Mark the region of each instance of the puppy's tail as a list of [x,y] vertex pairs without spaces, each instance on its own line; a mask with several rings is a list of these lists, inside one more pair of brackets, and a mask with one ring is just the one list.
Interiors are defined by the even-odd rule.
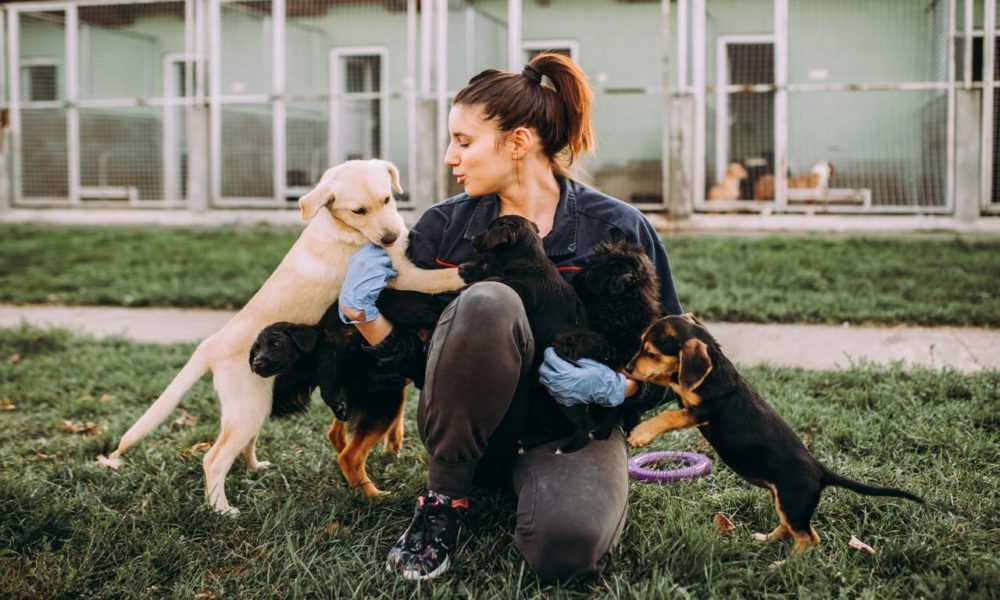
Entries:
[[824,474],[822,483],[826,486],[836,486],[846,488],[856,492],[860,494],[873,496],[896,497],[904,498],[918,503],[923,504],[924,500],[920,497],[907,491],[894,488],[879,487],[869,485],[852,480],[837,474],[827,469]]
[[156,400],[122,437],[117,449],[108,457],[113,460],[117,459],[129,448],[141,440],[165,420],[176,408],[187,392],[210,368],[200,345],[185,365]]

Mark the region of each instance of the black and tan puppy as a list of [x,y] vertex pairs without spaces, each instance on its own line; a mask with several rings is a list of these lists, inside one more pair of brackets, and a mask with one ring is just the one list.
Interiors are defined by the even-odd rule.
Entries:
[[[662,314],[659,296],[659,281],[653,264],[643,249],[617,233],[610,240],[598,245],[571,282],[585,308],[589,321],[589,330],[568,332],[557,337],[553,346],[559,355],[571,361],[589,357],[617,371],[623,369],[640,347],[642,333]],[[638,422],[639,416],[647,407],[639,406],[627,399],[622,406],[611,408],[591,406],[588,411],[594,438],[606,439],[613,427],[620,422],[628,433]]]
[[643,422],[632,431],[628,441],[634,446],[644,446],[663,432],[696,426],[726,464],[747,481],[770,490],[779,518],[779,525],[767,535],[755,533],[755,540],[772,542],[791,537],[795,540],[793,553],[800,553],[820,541],[810,522],[826,486],[844,487],[865,495],[900,497],[923,503],[922,499],[907,491],[868,485],[845,478],[831,471],[810,453],[791,428],[739,374],[715,340],[697,319],[689,314],[678,317],[666,317],[654,323],[643,336],[641,349],[627,367],[633,378],[671,387],[682,400],[683,409],[665,411]]
[[[477,253],[475,260],[459,265],[459,275],[468,283],[483,281],[499,281],[511,287],[521,298],[532,331],[536,350],[531,370],[536,375],[543,358],[543,350],[552,345],[556,337],[567,332],[586,328],[587,320],[583,305],[572,286],[560,275],[556,267],[546,255],[538,228],[532,221],[516,215],[505,215],[494,220],[487,230],[473,239],[473,246]],[[573,425],[573,438],[559,450],[569,453],[582,448],[590,440],[586,406],[570,407],[559,406],[559,410]],[[526,446],[534,443],[528,439]]]
[[[324,401],[336,415],[328,430],[327,437],[338,452],[338,463],[351,488],[360,486],[366,497],[381,494],[368,478],[365,467],[368,454],[377,443],[384,439],[387,451],[397,453],[402,447],[404,427],[403,418],[406,379],[399,373],[387,372],[374,356],[363,349],[361,337],[354,326],[340,322],[335,302],[316,326],[276,323],[262,330],[252,347],[249,358],[252,371],[262,377],[276,376],[272,414],[286,413],[307,409],[311,393],[318,386]],[[386,289],[378,300],[379,309],[398,326],[433,328],[446,302],[436,297],[414,292]]]

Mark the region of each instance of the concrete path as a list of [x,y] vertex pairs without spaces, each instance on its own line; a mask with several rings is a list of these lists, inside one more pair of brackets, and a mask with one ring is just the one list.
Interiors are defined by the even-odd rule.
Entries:
[[[875,327],[727,323],[716,322],[707,324],[733,361],[741,365],[767,364],[818,370],[844,369],[862,360],[885,364],[896,361],[935,368],[947,367],[966,372],[988,369],[1000,371],[1000,329],[900,327]],[[142,342],[167,343],[198,341],[221,328],[234,313],[229,311],[153,308],[138,309],[103,307],[21,306],[0,305],[0,327],[14,327],[23,322],[42,327],[60,327],[97,336],[122,335]]]

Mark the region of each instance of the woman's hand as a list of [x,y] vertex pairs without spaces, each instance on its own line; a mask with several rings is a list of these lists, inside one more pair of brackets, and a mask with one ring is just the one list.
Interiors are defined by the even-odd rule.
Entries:
[[[569,407],[586,404],[608,407],[619,406],[624,402],[629,381],[623,374],[617,373],[605,365],[590,359],[581,359],[575,364],[560,358],[553,348],[545,348],[543,362],[539,369],[539,379],[558,404]],[[631,392],[635,392],[635,385],[632,381]]]
[[387,285],[387,281],[397,276],[397,271],[394,269],[390,258],[383,248],[369,242],[350,257],[344,281],[341,288],[339,299],[339,311],[341,319],[344,323],[366,323],[374,320],[380,315],[375,303],[378,296]]

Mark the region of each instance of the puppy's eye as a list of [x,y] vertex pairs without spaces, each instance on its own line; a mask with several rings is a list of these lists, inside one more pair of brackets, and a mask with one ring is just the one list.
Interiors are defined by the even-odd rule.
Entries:
[[388,205],[391,199],[391,197],[386,197],[384,200],[384,204],[387,205]]
[[359,215],[363,215],[367,213],[367,209],[365,208],[359,208],[352,210],[353,213]]

